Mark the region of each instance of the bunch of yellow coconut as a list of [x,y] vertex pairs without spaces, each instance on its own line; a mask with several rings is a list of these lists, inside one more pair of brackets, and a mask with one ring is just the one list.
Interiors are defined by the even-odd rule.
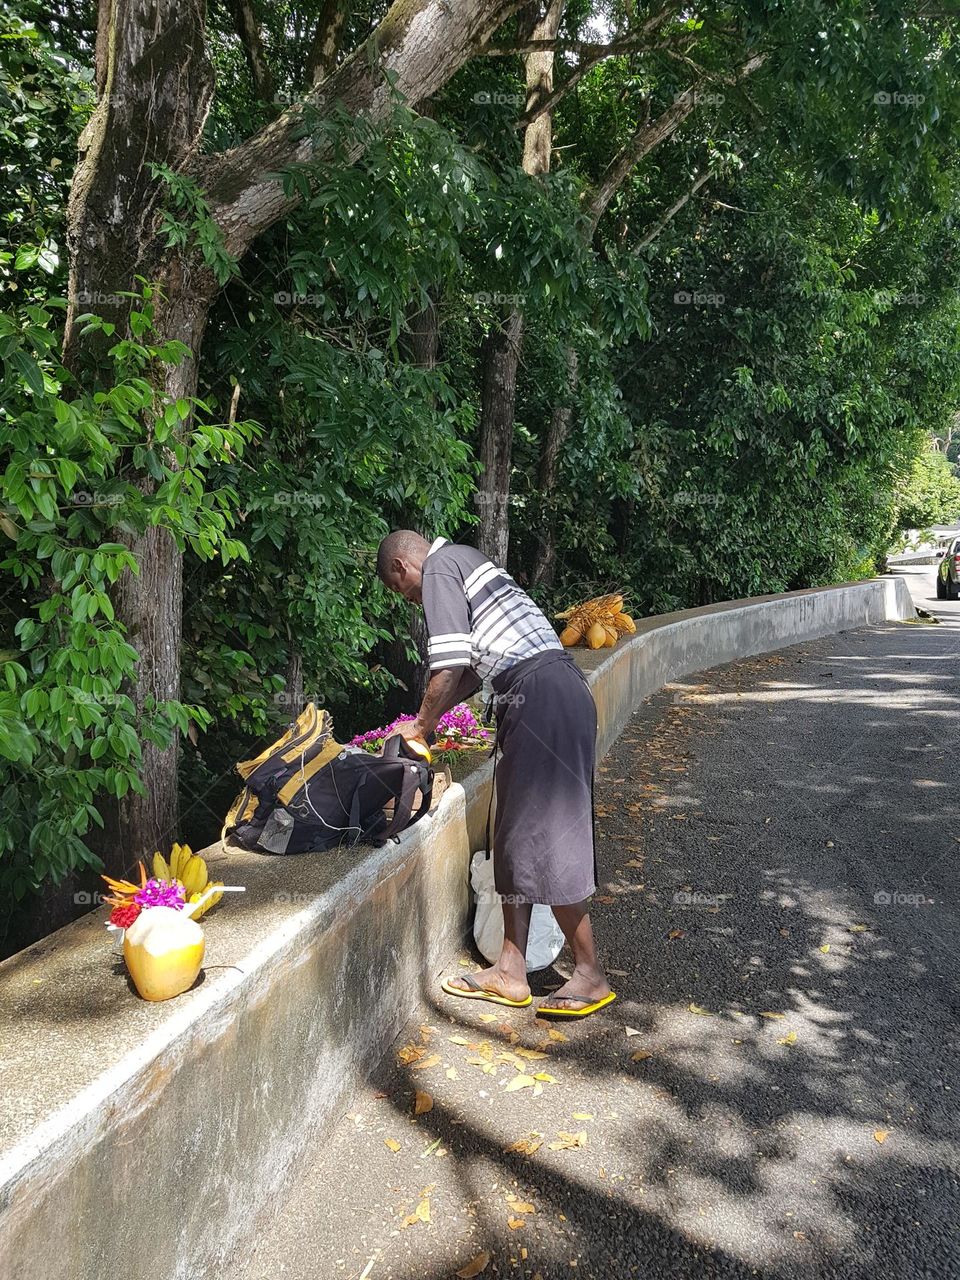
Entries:
[[621,635],[634,633],[637,629],[634,620],[623,610],[624,598],[622,594],[613,593],[591,599],[555,615],[556,619],[566,621],[566,626],[559,637],[564,647],[572,647],[582,643],[592,649],[613,646]]

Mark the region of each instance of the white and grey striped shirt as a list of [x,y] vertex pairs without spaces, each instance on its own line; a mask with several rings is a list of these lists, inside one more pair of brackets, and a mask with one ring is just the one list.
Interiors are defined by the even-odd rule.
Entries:
[[545,650],[562,648],[558,637],[547,617],[507,573],[474,548],[439,538],[434,541],[422,567],[422,603],[429,637],[428,656],[430,671],[454,667],[471,667],[482,681],[490,679],[521,660]]

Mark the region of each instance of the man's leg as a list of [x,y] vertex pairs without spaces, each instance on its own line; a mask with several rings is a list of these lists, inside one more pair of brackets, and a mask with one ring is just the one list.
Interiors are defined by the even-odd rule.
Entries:
[[576,904],[552,907],[553,912],[573,953],[575,968],[570,980],[549,998],[549,1006],[576,1009],[601,999],[610,993],[610,986],[597,957],[593,932],[585,901]]
[[[500,955],[495,965],[487,969],[480,970],[470,975],[472,979],[485,989],[513,1000],[521,1000],[529,994],[525,956],[532,906],[529,902],[515,904],[503,902],[502,907],[504,922],[504,941]],[[457,976],[448,981],[454,986],[470,990]]]

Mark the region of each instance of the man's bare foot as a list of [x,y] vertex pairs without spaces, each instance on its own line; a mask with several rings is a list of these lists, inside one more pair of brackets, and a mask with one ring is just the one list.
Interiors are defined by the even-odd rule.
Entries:
[[[495,967],[473,972],[468,976],[483,989],[517,1002],[523,1000],[530,994],[529,984],[525,981],[506,975]],[[459,975],[448,979],[448,985],[467,991],[472,990]]]
[[577,1010],[602,999],[610,994],[611,988],[601,969],[591,970],[575,968],[571,978],[553,994],[545,998],[544,1003],[553,1008],[566,1008]]

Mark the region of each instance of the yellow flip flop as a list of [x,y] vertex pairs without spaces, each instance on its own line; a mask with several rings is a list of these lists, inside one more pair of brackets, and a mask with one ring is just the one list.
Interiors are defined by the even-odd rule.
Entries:
[[[617,998],[615,993],[611,991],[608,995],[579,1009],[552,1007],[542,1004],[537,1009],[538,1016],[553,1017],[582,1018],[594,1013],[613,1002]],[[563,997],[565,999],[580,999],[582,998],[571,995]]]
[[458,976],[459,980],[468,984],[474,989],[469,991],[453,986],[450,979],[444,979],[440,987],[447,994],[463,998],[484,1000],[513,1008],[520,1008],[528,1006],[532,1003],[532,996],[528,994],[526,998],[520,1001],[515,1001],[491,991],[484,989],[469,975]]

